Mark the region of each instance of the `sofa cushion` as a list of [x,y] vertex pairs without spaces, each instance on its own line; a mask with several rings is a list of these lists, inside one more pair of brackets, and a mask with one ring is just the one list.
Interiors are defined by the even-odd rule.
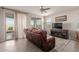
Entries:
[[42,32],[39,30],[32,30],[33,34],[34,33],[40,34]]

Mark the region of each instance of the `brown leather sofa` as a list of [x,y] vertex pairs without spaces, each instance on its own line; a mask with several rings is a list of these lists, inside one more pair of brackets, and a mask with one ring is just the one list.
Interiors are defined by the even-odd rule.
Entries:
[[26,38],[30,41],[36,45],[44,51],[49,51],[53,48],[55,47],[55,38],[51,36],[47,36],[47,32],[43,30],[31,29],[32,30],[28,29],[25,29],[24,31],[26,35]]

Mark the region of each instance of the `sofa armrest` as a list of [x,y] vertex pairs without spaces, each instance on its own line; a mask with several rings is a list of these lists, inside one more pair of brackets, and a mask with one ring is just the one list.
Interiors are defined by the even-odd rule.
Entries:
[[56,46],[55,45],[55,38],[49,38],[47,42],[50,47]]
[[55,47],[55,37],[49,37],[48,39],[47,37],[47,42],[49,47]]
[[50,37],[46,39],[48,40],[44,43],[43,44],[43,49],[44,51],[48,51],[53,48],[55,47],[55,38],[54,37]]

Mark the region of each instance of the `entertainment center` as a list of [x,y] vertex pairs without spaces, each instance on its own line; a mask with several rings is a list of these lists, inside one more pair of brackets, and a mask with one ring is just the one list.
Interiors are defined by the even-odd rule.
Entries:
[[63,28],[63,24],[61,23],[54,23],[52,24],[51,35],[53,36],[62,38],[67,39],[68,39],[68,30],[62,29]]

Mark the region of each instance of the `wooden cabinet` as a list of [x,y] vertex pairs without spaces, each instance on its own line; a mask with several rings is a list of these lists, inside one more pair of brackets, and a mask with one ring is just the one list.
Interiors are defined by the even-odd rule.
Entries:
[[70,38],[67,36],[69,36],[68,34],[68,30],[58,29],[55,28],[51,29],[51,35],[53,36],[62,38],[66,39]]
[[76,34],[76,40],[79,40],[79,31],[77,31]]

